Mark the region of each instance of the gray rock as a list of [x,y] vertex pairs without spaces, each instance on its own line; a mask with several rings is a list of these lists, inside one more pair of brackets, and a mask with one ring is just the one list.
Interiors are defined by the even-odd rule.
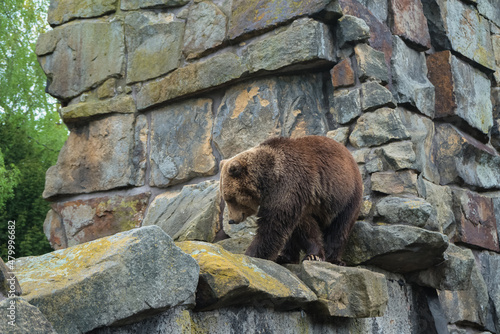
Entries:
[[42,44],[37,47],[40,65],[49,79],[47,89],[48,93],[62,100],[67,100],[76,96],[105,81],[111,77],[121,77],[123,73],[123,63],[125,59],[125,49],[122,23],[118,21],[109,22],[105,20],[97,21],[81,21],[59,27],[48,33],[48,37],[40,37],[38,43]]
[[[151,186],[165,187],[184,182],[199,176],[209,176],[215,174],[217,167],[216,161],[211,146],[212,136],[211,132],[213,119],[212,114],[212,99],[194,99],[153,110],[151,117],[151,134],[150,153],[151,175],[149,182]],[[194,142],[192,138],[198,138]]]
[[71,131],[69,137],[60,152],[57,164],[49,168],[46,175],[46,182],[43,197],[47,198],[60,194],[70,194],[87,193],[134,185],[143,185],[145,169],[139,158],[145,154],[146,144],[146,138],[140,137],[135,140],[134,133],[143,131],[142,127],[134,127],[135,118],[133,114],[125,114],[121,115],[114,115],[98,120],[91,121],[78,129]]
[[245,254],[246,250],[249,246],[253,240],[252,236],[248,235],[248,236],[233,237],[219,241],[217,244],[223,247],[225,250],[230,252],[234,254]]
[[477,6],[479,13],[493,22],[498,26],[500,26],[500,8],[498,7],[498,3],[497,3],[493,0],[479,0],[478,2],[478,6]]
[[171,71],[177,68],[180,63],[182,44],[182,37],[184,33],[185,23],[175,20],[175,17],[171,14],[144,12],[133,12],[125,15],[125,39],[128,52],[127,61],[127,83],[132,83],[158,77]]
[[396,195],[418,195],[417,184],[417,175],[414,171],[408,170],[401,171],[395,171],[397,172],[390,171],[376,172],[371,175],[371,187],[372,191],[380,192],[385,194]]
[[121,10],[131,10],[149,8],[161,8],[176,7],[181,6],[187,4],[190,0],[122,0],[121,3]]
[[[500,256],[498,253],[488,252],[479,252],[478,257],[482,276],[486,284],[488,292],[490,304],[490,310],[493,314],[494,324],[496,331],[499,332],[500,330],[500,287],[498,282],[500,282]],[[491,328],[490,330],[494,332]]]
[[368,147],[380,145],[395,139],[407,140],[411,137],[402,122],[399,116],[394,110],[387,108],[383,108],[372,112],[366,113],[359,117],[353,130],[350,136],[350,142],[355,148]]
[[358,89],[348,90],[346,89],[336,90],[334,94],[333,101],[333,107],[330,111],[333,116],[334,121],[340,124],[345,124],[349,122],[362,114],[361,108],[360,91],[359,87]]
[[401,142],[396,142],[385,145],[375,150],[379,156],[383,159],[386,165],[391,169],[395,171],[405,169],[410,169],[414,168],[416,160],[415,152],[413,149],[413,144],[408,141],[403,141]]
[[57,334],[52,325],[37,307],[33,306],[24,299],[19,297],[0,300],[0,326],[0,333],[17,334],[24,334],[28,333],[33,334]]
[[375,317],[379,317],[384,315],[388,303],[387,282],[384,275],[370,271],[365,269],[344,267],[331,264],[326,262],[306,261],[299,265],[287,265],[286,268],[290,270],[298,276],[318,297],[315,314],[324,313],[331,316],[356,318]]
[[358,75],[361,81],[375,81],[385,83],[389,82],[388,69],[385,61],[385,57],[383,52],[374,49],[367,44],[357,44],[354,48],[356,58],[358,66]]
[[56,26],[77,18],[89,18],[96,17],[111,13],[116,11],[118,0],[77,0],[79,1],[71,0],[51,0],[49,7],[47,21],[52,26]]
[[433,206],[433,212],[429,220],[433,223],[427,226],[428,229],[438,231],[452,237],[455,233],[455,217],[453,213],[453,197],[450,187],[437,185],[428,181],[424,177],[419,177],[418,182],[418,194]]
[[[495,71],[495,61],[493,55],[490,34],[489,23],[487,19],[480,15],[478,11],[471,5],[458,0],[422,0],[424,12],[428,20],[432,43],[436,49],[445,50],[453,50],[483,66]],[[484,8],[489,6],[485,3],[482,7]],[[483,3],[487,1],[482,0]]]
[[388,4],[385,0],[381,2],[377,0],[359,0],[359,2],[367,8],[380,22],[386,22],[388,14]]
[[182,252],[157,225],[133,230],[36,257],[19,258],[16,263],[18,277],[23,289],[23,297],[33,305],[38,307],[52,324],[58,333],[85,333],[97,327],[112,325],[119,322],[136,321],[147,315],[179,305],[193,305],[195,291],[198,283],[199,267],[191,257]]
[[293,64],[299,64],[314,61],[321,65],[329,64],[335,60],[333,53],[333,38],[328,27],[324,24],[309,18],[303,18],[297,20],[285,27],[269,33],[263,38],[250,43],[244,49],[242,53],[242,62],[247,65],[250,73],[254,73],[260,71],[271,71],[280,69]]
[[102,101],[94,101],[72,104],[66,107],[61,108],[60,114],[63,121],[67,123],[79,120],[83,120],[95,116],[114,113],[123,113],[121,114],[134,113],[136,110],[134,101],[131,95],[120,95],[114,98]]
[[367,264],[373,265],[392,272],[405,273],[428,268],[440,263],[444,260],[443,254],[448,246],[448,242],[447,237],[439,233],[425,230],[417,227],[401,225],[377,226],[373,226],[366,222],[357,222],[354,227],[343,258],[350,265]]
[[493,108],[489,93],[488,95],[483,93],[490,91],[491,85],[490,81],[484,73],[459,59],[453,55],[448,51],[444,51],[433,54],[427,58],[427,65],[429,69],[429,79],[435,85],[436,91],[436,110],[435,117],[448,117],[453,115],[457,115],[468,123],[468,124],[487,135],[493,125]]
[[495,148],[498,151],[500,151],[500,119],[496,119],[498,120],[495,120],[493,126],[491,130],[491,143]]
[[125,196],[117,195],[101,196],[88,199],[81,199],[57,202],[51,203],[52,210],[47,215],[46,221],[44,223],[44,229],[50,243],[60,249],[90,241],[117,233],[126,231],[140,226],[143,219],[148,203],[150,193],[140,193],[136,195]]
[[221,45],[225,38],[226,33],[227,17],[216,5],[210,2],[200,2],[190,7],[186,27],[184,38],[184,44],[183,53],[189,58],[197,57],[205,51]]
[[488,305],[489,299],[487,286],[479,270],[475,264],[472,269],[470,278],[471,282],[469,289],[463,290],[437,290],[440,304],[449,323],[453,324],[462,323],[470,323],[483,328],[487,323],[488,311]]
[[337,39],[340,47],[342,48],[346,43],[355,42],[366,40],[370,37],[370,28],[363,19],[354,16],[348,15],[343,15],[338,21]]
[[440,290],[466,290],[470,288],[471,282],[471,275],[473,268],[475,265],[474,255],[470,249],[461,248],[451,243],[445,253],[445,261],[431,268],[414,273],[410,275],[412,281],[420,285],[431,287]]
[[173,99],[209,89],[214,88],[234,80],[240,77],[248,70],[238,55],[232,52],[227,51],[216,55],[206,60],[190,64],[184,67],[177,69],[160,79],[143,84],[137,94],[136,98],[138,110],[142,110]]
[[467,184],[487,189],[500,189],[500,157],[494,149],[483,144],[467,134],[459,130],[450,124],[441,124],[436,127],[435,137],[433,142],[432,155],[431,159],[435,162],[439,175],[439,184],[446,185],[461,180]]
[[395,108],[396,106],[392,93],[387,89],[378,83],[376,82],[368,82],[361,85],[361,107],[364,112],[374,110],[379,108],[386,107]]
[[323,11],[332,19],[342,16],[338,3],[329,0],[309,1],[304,1],[291,3],[287,0],[232,0],[232,5],[228,31],[228,35],[229,39],[237,39],[249,34],[255,34],[256,32],[268,30],[273,27],[279,26],[287,23],[298,17],[307,16]]
[[346,146],[349,135],[349,127],[340,127],[340,128],[327,132],[326,135],[328,137],[335,140],[340,143]]
[[432,207],[430,203],[418,197],[400,197],[388,196],[379,201],[376,206],[377,213],[387,222],[391,224],[405,224],[419,227],[423,227],[426,223],[432,212]]
[[195,240],[213,242],[219,223],[219,195],[218,193],[219,183],[215,181],[207,181],[194,185],[187,185],[183,187],[181,192],[175,195],[168,192],[157,196],[150,205],[146,216],[142,224],[143,226],[156,225],[160,226],[170,237],[176,241]]
[[271,261],[234,254],[227,252],[219,245],[200,242],[186,241],[177,243],[179,247],[194,258],[200,264],[200,282],[197,294],[196,307],[201,310],[215,309],[226,306],[246,305],[254,303],[264,306],[273,306],[277,308],[287,310],[299,308],[309,303],[318,300],[316,296],[307,286],[288,270]]
[[397,102],[402,104],[407,103],[415,107],[423,114],[430,117],[434,117],[435,110],[434,106],[435,102],[435,92],[434,87],[428,79],[426,61],[425,55],[410,48],[398,37],[394,35],[393,40],[393,55],[391,59],[393,84],[393,93]]
[[326,108],[321,93],[322,81],[319,75],[303,75],[301,76],[281,77],[270,79],[263,79],[241,84],[227,90],[223,98],[216,116],[213,129],[214,143],[223,158],[229,158],[240,152],[252,147],[273,136],[278,135],[289,137],[294,137],[306,135],[324,135],[326,131]]

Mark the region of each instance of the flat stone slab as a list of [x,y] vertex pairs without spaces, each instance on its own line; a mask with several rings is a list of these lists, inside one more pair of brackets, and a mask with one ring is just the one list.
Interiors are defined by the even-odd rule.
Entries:
[[219,245],[201,242],[184,241],[177,244],[183,251],[191,255],[200,265],[200,281],[196,295],[196,307],[201,310],[206,310],[229,306],[254,304],[262,306],[271,306],[281,309],[296,309],[302,307],[306,304],[317,300],[316,296],[307,286],[288,270],[274,262],[231,253],[225,250]]
[[285,266],[298,276],[318,297],[314,314],[321,313],[333,316],[355,318],[377,317],[383,316],[387,306],[388,301],[387,282],[383,274],[373,272],[366,269],[338,266],[327,262],[305,261],[299,265],[287,265]]
[[365,222],[357,222],[354,227],[343,258],[345,262],[352,265],[365,264],[370,264],[392,272],[403,273],[425,269],[440,263],[444,260],[443,254],[448,247],[448,238],[442,234],[411,226],[399,225],[386,225],[378,226]]
[[60,334],[85,333],[95,328],[139,319],[149,314],[153,314],[178,305],[192,305],[199,275],[199,268],[195,261],[175,246],[171,238],[155,225],[132,230],[40,256],[21,258],[16,261],[17,275],[23,291],[22,297],[41,311],[53,325],[55,330]]

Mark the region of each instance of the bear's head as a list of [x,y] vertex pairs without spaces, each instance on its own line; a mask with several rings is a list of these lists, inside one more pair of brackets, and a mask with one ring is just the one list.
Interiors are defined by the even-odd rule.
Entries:
[[230,159],[220,161],[220,192],[223,199],[227,205],[229,213],[229,224],[235,224],[240,223],[248,217],[256,214],[260,203],[260,192],[258,188],[257,176],[255,173],[246,154],[240,154]]

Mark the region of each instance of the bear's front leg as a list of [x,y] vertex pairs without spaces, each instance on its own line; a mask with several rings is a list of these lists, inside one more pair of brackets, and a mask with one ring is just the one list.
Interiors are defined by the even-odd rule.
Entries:
[[268,216],[264,215],[259,218],[258,225],[257,234],[248,248],[245,255],[275,261],[280,253],[284,248],[287,241],[291,236],[294,226],[293,222],[297,221],[292,218],[284,220],[282,219],[277,219],[277,217],[284,217],[281,215],[276,215]]

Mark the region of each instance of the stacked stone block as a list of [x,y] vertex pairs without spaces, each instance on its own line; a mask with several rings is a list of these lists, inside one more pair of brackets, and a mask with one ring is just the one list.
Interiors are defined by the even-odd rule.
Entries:
[[[41,35],[35,50],[48,79],[47,91],[61,101],[61,115],[71,132],[55,166],[48,169],[44,197],[53,203],[44,225],[46,234],[55,249],[64,249],[138,227],[158,225],[201,265],[195,312],[178,307],[143,323],[148,326],[176,322],[180,329],[219,331],[222,322],[209,322],[210,316],[236,320],[240,311],[252,314],[253,320],[240,325],[256,329],[266,321],[283,321],[275,310],[260,316],[254,305],[282,310],[284,306],[326,316],[354,317],[336,325],[316,324],[313,319],[300,320],[295,313],[287,314],[297,326],[334,332],[356,328],[371,333],[382,327],[384,333],[446,332],[455,333],[500,333],[500,304],[498,282],[500,204],[500,9],[495,0],[324,0],[320,1],[220,0],[96,0],[88,1],[52,0],[48,19],[53,29]],[[240,262],[279,281],[292,274],[226,252],[242,253],[257,228],[253,219],[234,227],[228,224],[218,191],[218,163],[273,136],[324,135],[342,142],[352,151],[364,180],[364,204],[344,258],[350,266],[365,266],[386,276],[386,291],[370,302],[376,293],[368,288],[359,313],[349,292],[336,286],[330,292],[319,289],[321,282],[345,282],[353,273],[321,266],[289,268],[309,285],[289,293],[272,291],[241,268]],[[380,286],[380,277],[373,271],[367,287]],[[216,263],[231,262],[232,266],[221,271]],[[233,286],[222,277],[236,274]],[[108,332],[126,332],[134,327],[125,327]]]

